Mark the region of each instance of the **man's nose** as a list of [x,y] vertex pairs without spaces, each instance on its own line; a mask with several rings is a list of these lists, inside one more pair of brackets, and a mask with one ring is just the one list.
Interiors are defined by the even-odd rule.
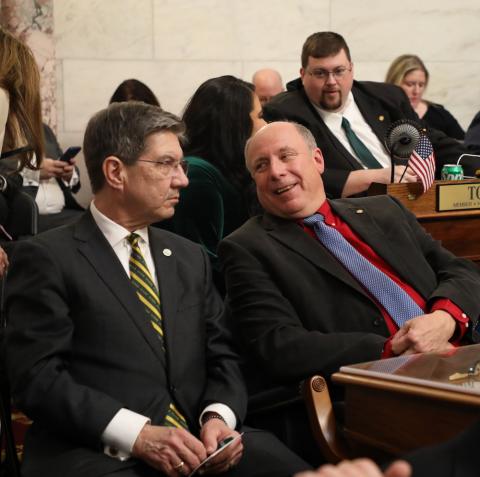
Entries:
[[334,73],[335,72],[328,72],[327,74],[326,83],[329,84],[335,84],[337,83],[337,79]]
[[272,160],[270,164],[270,176],[273,178],[277,178],[282,176],[285,172],[285,165],[282,161],[278,160]]
[[189,180],[187,175],[184,169],[179,165],[175,171],[173,176],[172,179],[172,185],[179,188],[183,188],[188,186]]

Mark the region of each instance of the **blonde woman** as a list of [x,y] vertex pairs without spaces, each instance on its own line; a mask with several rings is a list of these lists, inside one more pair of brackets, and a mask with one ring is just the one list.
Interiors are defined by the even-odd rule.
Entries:
[[447,135],[458,140],[463,140],[465,135],[464,131],[452,114],[446,110],[443,106],[423,99],[423,95],[427,87],[429,79],[429,73],[423,62],[417,55],[406,54],[400,56],[393,61],[388,70],[385,81],[387,83],[398,85],[404,90],[408,97],[412,107],[420,118],[430,127],[442,131]]

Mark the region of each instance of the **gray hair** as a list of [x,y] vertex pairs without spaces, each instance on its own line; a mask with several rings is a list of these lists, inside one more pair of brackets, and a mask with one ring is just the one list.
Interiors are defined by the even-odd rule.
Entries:
[[103,162],[108,156],[115,156],[127,165],[133,165],[144,152],[146,140],[152,134],[164,131],[172,132],[178,137],[179,141],[183,142],[185,129],[181,120],[171,113],[164,111],[159,107],[135,101],[115,103],[95,114],[88,123],[84,138],[83,146],[85,161],[92,189],[95,194],[104,186],[105,180],[102,168]]
[[[292,121],[280,121],[282,122],[291,124],[303,139],[307,147],[312,151],[318,147],[315,139],[313,135],[309,129],[302,125],[296,122]],[[248,139],[245,145],[244,152],[245,162],[248,170],[248,165],[247,156],[249,147],[252,140],[254,139],[255,135]]]

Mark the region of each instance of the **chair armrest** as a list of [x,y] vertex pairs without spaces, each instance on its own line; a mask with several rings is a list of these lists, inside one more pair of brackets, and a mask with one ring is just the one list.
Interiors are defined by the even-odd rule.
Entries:
[[316,375],[305,380],[302,386],[302,392],[304,401],[306,406],[312,432],[316,440],[317,444],[327,461],[331,463],[336,463],[349,457],[348,448],[344,439],[338,432],[331,399],[325,379],[322,376]]

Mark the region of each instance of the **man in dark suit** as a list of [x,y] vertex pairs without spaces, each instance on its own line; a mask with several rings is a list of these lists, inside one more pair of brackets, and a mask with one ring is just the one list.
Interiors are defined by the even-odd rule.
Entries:
[[[246,164],[256,184],[257,194],[266,214],[251,219],[220,243],[219,254],[224,266],[226,285],[235,333],[240,339],[247,362],[246,372],[251,394],[259,393],[279,384],[292,385],[314,374],[322,374],[327,377],[342,365],[410,353],[445,350],[464,340],[478,339],[480,272],[471,262],[456,258],[425,233],[414,217],[392,198],[385,196],[327,201],[321,177],[325,166],[322,154],[309,130],[297,124],[276,121],[261,129],[246,146]],[[319,227],[336,241],[317,238]],[[413,307],[404,315],[398,309],[404,307]],[[346,253],[347,260],[341,261],[339,253]],[[323,219],[322,226],[309,221]],[[281,414],[276,421],[289,417]]]
[[[334,198],[351,196],[365,192],[372,182],[390,183],[390,157],[384,145],[385,136],[391,124],[400,119],[419,120],[404,92],[399,87],[382,83],[354,81],[354,68],[348,46],[341,35],[331,32],[313,33],[304,43],[301,60],[300,78],[287,84],[287,92],[278,95],[263,107],[264,118],[269,122],[279,120],[291,120],[304,125],[312,132],[325,157],[324,185],[328,195]],[[467,152],[462,145],[438,131],[430,130],[428,134],[432,142],[436,156],[438,178],[443,164],[455,162],[462,153]],[[417,176],[408,168],[401,181],[406,182],[417,181]],[[397,182],[402,178],[404,166],[396,166],[394,175]]]
[[[208,256],[198,245],[165,231],[148,228],[149,224],[172,216],[182,188],[188,184],[179,138],[183,131],[181,122],[171,114],[140,102],[117,103],[96,114],[88,124],[84,141],[85,158],[94,196],[90,209],[77,223],[47,232],[16,246],[11,265],[6,306],[9,319],[7,350],[9,374],[16,404],[34,421],[26,439],[22,476],[122,476],[187,475],[227,439],[237,437],[246,408],[246,396],[236,357],[229,345],[230,340],[223,326],[223,304],[212,285]],[[207,472],[229,475],[289,475],[308,466],[270,435],[250,430],[210,461]]]

